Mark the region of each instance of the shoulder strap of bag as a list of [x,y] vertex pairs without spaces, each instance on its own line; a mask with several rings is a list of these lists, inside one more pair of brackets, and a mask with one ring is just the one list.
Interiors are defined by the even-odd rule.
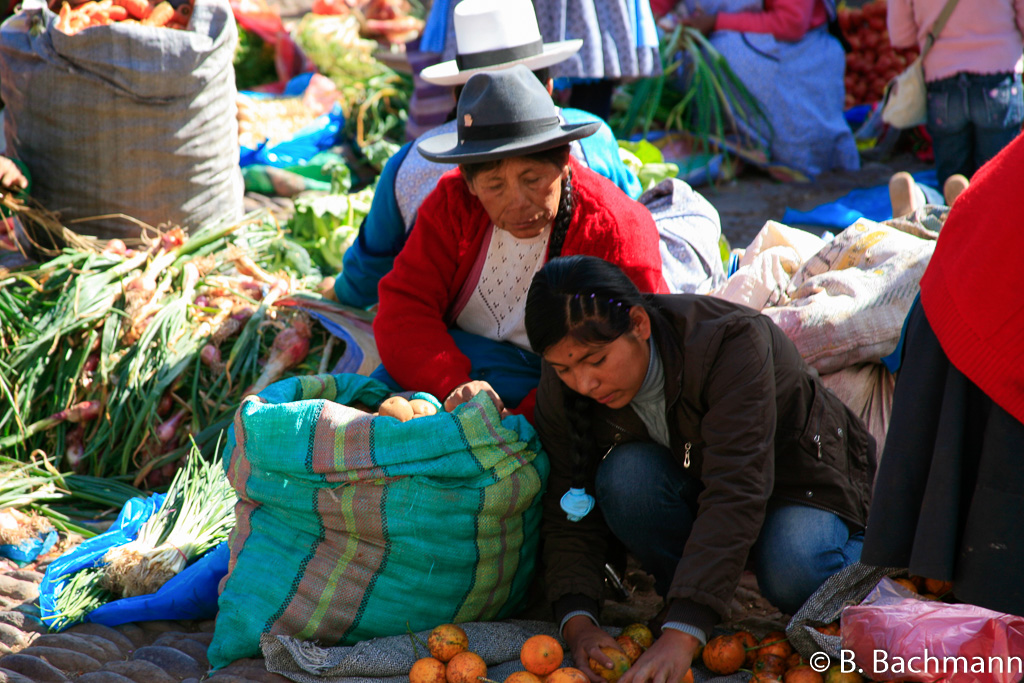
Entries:
[[949,19],[958,1],[959,0],[947,0],[942,10],[928,34],[926,40],[925,45],[920,55],[922,60],[931,48],[937,38],[941,33]]

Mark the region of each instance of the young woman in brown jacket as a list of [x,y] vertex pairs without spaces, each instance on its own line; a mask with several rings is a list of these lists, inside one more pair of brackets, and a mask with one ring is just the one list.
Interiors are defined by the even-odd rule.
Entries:
[[667,608],[661,636],[627,673],[622,683],[681,680],[697,647],[725,617],[740,576],[749,563],[764,595],[783,611],[793,613],[828,576],[859,559],[876,465],[874,440],[863,425],[804,362],[794,345],[772,321],[754,310],[711,297],[695,295],[642,295],[617,267],[598,258],[573,256],[551,260],[535,275],[527,298],[525,323],[531,345],[544,359],[536,412],[538,430],[552,465],[544,509],[544,560],[548,593],[576,664],[595,681],[601,681],[588,667],[588,657],[610,665],[600,646],[618,647],[597,622],[605,548],[613,533],[653,577]]

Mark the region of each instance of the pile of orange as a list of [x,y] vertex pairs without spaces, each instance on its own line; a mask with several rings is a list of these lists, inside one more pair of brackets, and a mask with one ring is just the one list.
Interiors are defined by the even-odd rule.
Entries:
[[443,624],[433,629],[428,637],[427,646],[431,655],[415,661],[409,673],[410,683],[480,683],[479,679],[487,676],[487,666],[483,659],[474,652],[469,651],[468,637],[462,628],[454,624]]
[[[704,665],[714,673],[721,675],[729,675],[743,669],[753,671],[750,683],[857,683],[863,680],[859,675],[840,674],[839,666],[831,667],[824,675],[811,668],[792,647],[784,633],[780,631],[770,632],[759,640],[747,631],[716,637],[709,641],[702,651]],[[821,632],[830,635],[838,635],[838,622],[816,628]]]
[[909,578],[898,578],[893,580],[910,591],[928,600],[942,600],[949,597],[953,589],[953,582],[938,580],[916,575],[910,575]]
[[[443,624],[431,630],[426,643],[430,655],[417,660],[409,672],[410,683],[496,683],[487,678],[487,666],[481,657],[469,649],[468,637],[461,627],[453,624]],[[587,676],[579,669],[572,667],[561,667],[565,652],[557,639],[546,635],[536,635],[527,639],[520,649],[520,660],[525,670],[508,675],[502,683],[589,683]],[[625,628],[616,639],[619,648],[601,647],[602,651],[612,660],[613,665],[609,670],[590,658],[589,663],[592,670],[610,683],[615,683],[653,642],[653,635],[644,624],[634,624]],[[682,683],[692,683],[692,672],[688,672]]]

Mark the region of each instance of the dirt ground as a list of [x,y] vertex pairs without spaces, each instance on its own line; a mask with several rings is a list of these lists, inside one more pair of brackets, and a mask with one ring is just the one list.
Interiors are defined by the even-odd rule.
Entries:
[[[835,172],[823,174],[811,183],[781,183],[752,168],[745,169],[737,179],[722,186],[696,188],[719,210],[723,233],[733,247],[746,247],[768,219],[780,222],[787,208],[806,211],[822,204],[834,201],[852,190],[887,184],[892,174],[898,171],[916,172],[930,168],[909,153],[899,153],[886,160],[862,159],[862,169],[851,172]],[[797,225],[790,226],[804,228],[819,235],[823,228]]]

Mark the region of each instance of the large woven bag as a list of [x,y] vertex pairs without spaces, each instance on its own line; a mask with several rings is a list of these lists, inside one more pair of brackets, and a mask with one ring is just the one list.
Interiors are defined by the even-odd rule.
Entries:
[[219,668],[238,658],[258,655],[261,634],[286,634],[327,646],[427,629],[444,622],[482,621],[507,617],[523,605],[535,565],[541,498],[549,466],[533,427],[520,415],[501,419],[492,401],[482,394],[455,410],[402,423],[391,417],[376,417],[345,404],[358,402],[374,408],[390,393],[384,384],[360,375],[344,374],[287,379],[246,400],[239,407],[226,453],[228,476],[238,494],[237,527],[232,535],[230,572],[222,584],[214,639],[208,651],[212,665]]

